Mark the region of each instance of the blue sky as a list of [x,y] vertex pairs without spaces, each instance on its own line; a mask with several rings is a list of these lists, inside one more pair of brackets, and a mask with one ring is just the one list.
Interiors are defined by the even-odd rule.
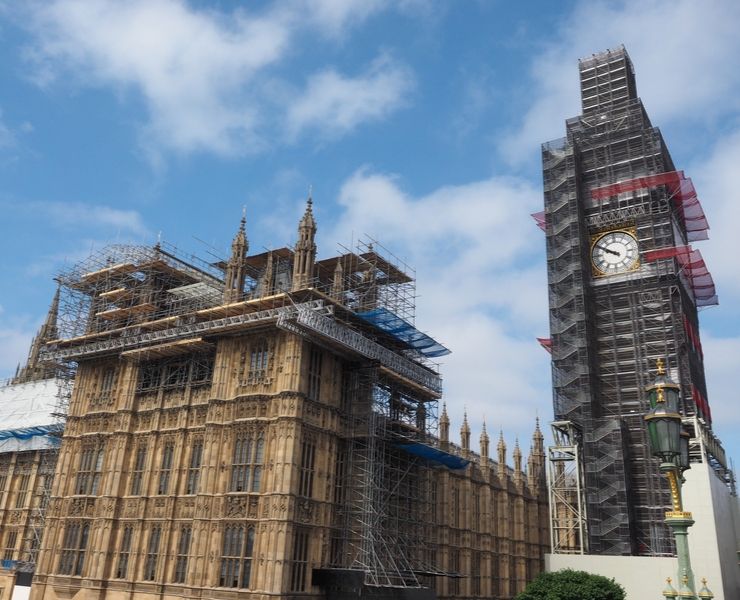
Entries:
[[639,92],[654,123],[662,129],[677,166],[693,178],[711,226],[710,240],[698,244],[713,273],[722,304],[701,313],[702,336],[715,428],[733,457],[740,456],[740,413],[736,372],[740,366],[740,270],[735,254],[740,207],[735,178],[740,160],[740,4],[734,1],[550,2],[426,2],[419,0],[289,0],[277,3],[71,0],[20,3],[0,1],[0,253],[0,378],[11,374],[43,317],[53,292],[52,276],[62,267],[113,241],[153,242],[158,235],[190,252],[225,254],[245,204],[252,250],[294,243],[297,224],[309,186],[313,186],[321,257],[367,233],[416,266],[418,279],[417,324],[454,350],[441,364],[455,434],[466,406],[476,440],[484,415],[490,432],[503,428],[510,447],[518,436],[526,453],[536,413],[546,422],[552,415],[548,356],[533,339],[548,334],[543,237],[528,215],[542,208],[539,144],[564,134],[564,120],[579,113],[577,58],[624,43],[635,64]]

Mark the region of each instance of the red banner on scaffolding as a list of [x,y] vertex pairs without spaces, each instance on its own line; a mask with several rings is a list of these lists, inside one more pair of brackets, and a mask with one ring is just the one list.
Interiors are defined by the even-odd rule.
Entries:
[[545,211],[541,211],[536,213],[531,214],[537,225],[543,232],[546,231]]
[[691,179],[685,177],[683,171],[674,171],[653,175],[640,177],[592,189],[591,196],[593,200],[600,200],[626,192],[652,188],[663,185],[668,189],[670,197],[674,202],[686,228],[688,240],[695,241],[708,239],[708,232],[709,226]]
[[692,249],[690,253],[679,253],[676,257],[679,263],[688,277],[696,299],[697,306],[706,306],[718,304],[715,286],[711,274],[708,269],[700,251]]
[[550,353],[552,353],[552,342],[551,338],[536,338],[539,343],[544,349]]
[[660,185],[677,185],[684,176],[683,171],[674,171],[653,175],[640,177],[592,189],[591,194],[592,199],[602,199],[617,195],[621,193],[641,189],[656,187]]
[[696,387],[692,383],[692,399],[700,414],[704,417],[707,422],[711,424],[712,420],[711,411],[707,400]]
[[675,258],[686,276],[694,294],[697,306],[701,307],[719,304],[714,282],[700,251],[687,246],[678,246],[662,248],[646,252],[642,254],[644,262],[652,262],[660,259]]
[[684,327],[687,338],[692,348],[699,356],[703,361],[703,350],[698,331],[693,325],[686,315],[684,315],[683,320]]
[[675,247],[667,247],[644,252],[642,256],[644,262],[653,262],[660,259],[670,258],[674,258],[681,254],[689,255],[693,249],[689,246],[677,246]]

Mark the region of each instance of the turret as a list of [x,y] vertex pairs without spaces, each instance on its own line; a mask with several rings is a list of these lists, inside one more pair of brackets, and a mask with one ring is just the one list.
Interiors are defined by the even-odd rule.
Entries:
[[298,240],[295,247],[293,270],[292,291],[304,289],[310,286],[314,275],[314,267],[316,252],[315,236],[317,227],[312,211],[312,198],[309,196],[304,214],[298,226]]
[[532,438],[532,443],[528,460],[528,478],[530,487],[534,490],[546,484],[544,478],[545,468],[544,437],[540,429],[539,422],[539,418],[537,418],[534,432]]
[[527,478],[530,489],[536,490],[537,485],[538,473],[539,471],[536,463],[536,459],[534,455],[534,447],[535,446],[531,445],[527,459]]
[[489,462],[489,448],[490,440],[486,430],[485,418],[482,425],[482,429],[480,437],[480,443],[481,467],[487,467]]
[[544,437],[541,431],[540,426],[539,417],[536,417],[536,423],[535,430],[533,434],[533,443],[534,449],[536,453],[541,453],[544,458]]
[[449,417],[447,413],[446,407],[446,403],[443,404],[442,412],[439,421],[440,440],[443,444],[447,444],[449,441],[449,430],[450,422]]
[[246,219],[245,215],[243,214],[238,231],[234,238],[231,248],[231,255],[228,261],[225,273],[224,302],[226,304],[237,302],[243,299],[246,276],[246,259],[249,246],[245,231]]
[[331,296],[334,300],[341,302],[343,298],[344,290],[344,272],[341,260],[337,260],[336,266],[334,270],[332,283]]
[[461,443],[464,454],[467,455],[470,449],[470,437],[471,433],[469,425],[467,419],[467,413],[465,410],[463,420],[460,431]]
[[503,435],[503,431],[501,429],[497,447],[498,473],[499,478],[503,481],[506,475],[506,446]]
[[513,453],[514,467],[514,479],[516,484],[519,485],[522,479],[522,455],[518,440],[515,441],[515,445]]
[[32,341],[26,364],[23,368],[17,368],[15,376],[12,381],[14,383],[23,383],[31,381],[36,381],[49,378],[53,376],[53,365],[45,363],[41,360],[41,351],[46,343],[58,338],[58,332],[57,325],[60,295],[60,286],[58,286],[44,322],[35,336]]

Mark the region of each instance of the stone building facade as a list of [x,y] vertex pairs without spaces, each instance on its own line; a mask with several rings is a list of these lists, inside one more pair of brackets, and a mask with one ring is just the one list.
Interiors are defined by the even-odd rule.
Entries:
[[59,338],[47,344],[45,359],[78,363],[32,591],[33,600],[125,598],[342,598],[369,595],[376,597],[511,598],[542,569],[548,542],[543,440],[537,426],[526,468],[517,443],[513,468],[506,467],[506,450],[501,438],[496,462],[490,458],[488,434],[481,435],[479,454],[470,449],[470,430],[463,422],[460,447],[450,442],[447,411],[436,417],[442,384],[429,358],[447,350],[411,326],[403,312],[408,300],[397,290],[412,280],[374,245],[316,262],[315,225],[310,201],[298,227],[298,245],[250,256],[243,220],[220,277],[203,265],[185,262],[160,245],[150,248],[115,247],[96,263],[86,263],[61,276],[64,314],[85,314],[85,319],[66,319]]
[[11,380],[0,384],[0,600],[23,597],[28,592],[44,526],[44,516],[48,505],[55,468],[60,427],[54,414],[64,387],[64,382],[55,376],[55,370],[38,358],[45,343],[56,338],[56,321],[59,293],[54,298],[47,317],[31,345],[28,360],[23,368],[19,367]]
[[25,567],[38,549],[39,538],[36,531],[48,498],[47,488],[53,480],[55,451],[48,449],[25,449],[17,451],[8,451],[0,454],[0,590],[4,590],[0,598],[9,599],[16,583],[30,587],[31,571]]

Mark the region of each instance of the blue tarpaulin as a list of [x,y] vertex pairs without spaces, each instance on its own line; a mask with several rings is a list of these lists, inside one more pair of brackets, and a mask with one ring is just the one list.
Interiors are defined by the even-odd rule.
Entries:
[[50,436],[59,434],[62,430],[61,425],[52,425],[48,426],[39,426],[7,430],[0,430],[0,440],[13,439],[24,440],[28,440],[34,437],[41,436]]
[[433,358],[448,355],[451,351],[427,335],[421,332],[405,320],[385,308],[379,308],[369,311],[357,313],[359,317],[400,340],[424,356]]
[[470,461],[428,445],[419,443],[409,443],[407,444],[398,444],[398,447],[411,454],[413,454],[431,462],[435,462],[454,470],[463,469],[468,465]]

